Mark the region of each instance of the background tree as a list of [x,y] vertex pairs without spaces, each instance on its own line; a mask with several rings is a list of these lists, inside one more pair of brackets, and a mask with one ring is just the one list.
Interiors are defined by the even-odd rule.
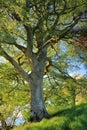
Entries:
[[[31,120],[34,121],[40,121],[43,117],[48,118],[49,116],[44,103],[43,93],[43,89],[42,85],[44,73],[46,74],[47,70],[47,69],[51,64],[51,56],[48,54],[50,53],[49,46],[51,50],[55,47],[58,52],[57,48],[58,44],[66,40],[71,43],[73,43],[72,37],[75,38],[76,34],[77,34],[81,31],[76,31],[76,29],[74,29],[79,23],[83,19],[85,24],[87,17],[82,17],[83,15],[86,11],[87,6],[87,2],[84,0],[76,0],[78,1],[66,0],[61,1],[55,0],[48,1],[43,0],[43,1],[39,0],[33,1],[34,0],[27,1],[29,0],[22,0],[12,1],[14,0],[9,0],[5,1],[1,0],[0,3],[0,24],[1,22],[0,29],[0,54],[8,60],[18,71],[20,73],[24,80],[28,82],[30,88],[31,98]],[[25,67],[25,64],[27,64],[27,67]],[[44,72],[44,71],[46,67],[46,72]],[[10,52],[8,51],[11,50]]]

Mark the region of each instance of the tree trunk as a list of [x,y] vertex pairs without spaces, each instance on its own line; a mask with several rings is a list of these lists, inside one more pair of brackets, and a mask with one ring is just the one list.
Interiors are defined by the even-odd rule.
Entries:
[[1,121],[2,126],[2,130],[7,130],[7,126],[5,120],[3,118]]
[[33,70],[31,74],[31,77],[29,82],[31,93],[31,115],[30,120],[33,121],[39,121],[43,119],[41,118],[49,118],[49,116],[46,109],[43,96],[43,87],[42,89],[43,76],[44,70],[45,60],[41,59],[39,61],[36,59],[34,59],[33,66]]
[[6,126],[6,122],[4,118],[2,113],[0,113],[0,117],[1,125],[2,129],[0,130],[6,130],[7,124]]
[[72,106],[74,107],[76,104],[76,95],[73,95],[72,98]]
[[72,86],[71,96],[72,98],[72,103],[71,103],[73,107],[76,105],[76,93],[75,86]]

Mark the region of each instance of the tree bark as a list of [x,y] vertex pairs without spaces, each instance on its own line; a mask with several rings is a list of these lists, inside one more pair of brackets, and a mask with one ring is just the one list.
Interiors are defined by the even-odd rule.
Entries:
[[45,62],[45,58],[41,58],[39,57],[38,59],[34,58],[33,63],[33,68],[30,78],[29,82],[31,93],[31,115],[30,120],[33,121],[39,121],[43,119],[41,118],[49,118],[49,114],[47,112],[44,101],[43,94],[43,89],[42,85],[43,79],[44,70]]

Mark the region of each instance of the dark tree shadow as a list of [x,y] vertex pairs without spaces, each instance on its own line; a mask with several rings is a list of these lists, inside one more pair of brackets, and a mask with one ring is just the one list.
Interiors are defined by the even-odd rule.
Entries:
[[[70,125],[68,125],[72,122],[77,121],[74,119],[78,119],[78,123],[82,125],[80,126],[79,127],[77,123],[77,127],[76,125],[77,129],[75,127],[75,130],[87,130],[87,104],[85,103],[74,107],[73,107],[65,109],[59,111],[54,113],[54,114],[51,115],[51,118],[59,116],[65,116],[67,118],[68,116],[68,123],[67,123],[65,128],[62,130],[71,130],[70,127]],[[79,118],[82,116],[84,118]]]

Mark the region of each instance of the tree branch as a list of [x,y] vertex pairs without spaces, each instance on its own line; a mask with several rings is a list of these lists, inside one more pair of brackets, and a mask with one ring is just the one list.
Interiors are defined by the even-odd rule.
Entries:
[[26,29],[27,37],[27,56],[30,57],[32,56],[33,52],[33,31],[32,27],[28,25],[24,25],[25,29]]
[[4,44],[5,43],[6,44],[13,45],[20,50],[25,54],[26,52],[26,48],[21,45],[19,45],[15,42],[13,43],[6,41],[1,41],[0,39],[0,43]]
[[72,31],[70,30],[74,28],[73,27],[77,24],[80,19],[80,16],[79,16],[74,19],[74,23],[73,21],[72,24],[68,26],[63,30],[62,31],[60,34],[61,35],[58,35],[47,40],[39,49],[39,51],[43,48],[48,47],[52,44],[54,43],[54,44],[58,42],[59,40],[63,38],[68,34],[71,33],[68,31]]
[[0,47],[1,52],[2,50],[2,55],[16,68],[23,78],[24,79],[28,82],[29,82],[29,78],[28,74],[24,71],[18,63],[9,55]]

